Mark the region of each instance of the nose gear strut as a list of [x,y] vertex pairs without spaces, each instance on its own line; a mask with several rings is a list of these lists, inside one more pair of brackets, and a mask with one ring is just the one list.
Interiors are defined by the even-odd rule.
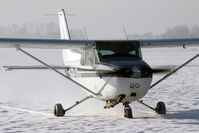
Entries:
[[125,102],[124,104],[123,102],[124,110],[124,117],[129,118],[133,118],[132,110],[130,106],[129,107],[129,102]]
[[113,108],[113,107],[121,102],[122,102],[122,100],[126,97],[124,96],[126,95],[122,94],[118,96],[117,100],[114,100],[106,101],[106,103],[104,107],[105,109],[108,108]]

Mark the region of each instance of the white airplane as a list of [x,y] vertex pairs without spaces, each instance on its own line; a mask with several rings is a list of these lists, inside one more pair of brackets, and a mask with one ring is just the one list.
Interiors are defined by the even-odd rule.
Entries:
[[[60,25],[61,40],[49,39],[27,39],[5,38],[0,38],[0,48],[14,48],[44,65],[42,66],[3,66],[6,70],[29,69],[50,69],[81,87],[89,95],[65,110],[60,103],[54,106],[54,115],[59,117],[65,115],[65,113],[84,101],[90,98],[96,98],[105,102],[104,108],[111,108],[122,102],[124,106],[124,117],[129,118],[133,118],[132,111],[129,104],[136,101],[150,108],[159,114],[166,114],[166,108],[164,102],[158,102],[155,108],[148,105],[141,100],[149,90],[174,73],[198,57],[198,54],[180,66],[173,70],[157,82],[151,85],[153,74],[165,72],[170,69],[166,68],[152,69],[147,63],[143,61],[142,56],[141,48],[171,47],[181,47],[185,48],[185,46],[199,46],[199,38],[187,39],[174,39],[142,40],[71,40],[70,34],[65,13],[63,9],[58,13]],[[64,66],[52,66],[46,63],[24,50],[23,48],[52,49],[62,49]],[[65,74],[58,70],[65,70]]]

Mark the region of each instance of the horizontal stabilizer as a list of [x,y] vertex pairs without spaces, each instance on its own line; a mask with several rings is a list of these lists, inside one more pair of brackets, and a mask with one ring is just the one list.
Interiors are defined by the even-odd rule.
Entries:
[[[55,69],[62,70],[66,70],[70,68],[74,68],[78,70],[79,71],[88,71],[92,72],[95,71],[97,73],[107,73],[114,72],[114,70],[106,69],[95,69],[83,68],[67,66],[53,66],[53,65],[51,66]],[[3,66],[4,70],[8,71],[17,70],[50,70],[48,67],[44,66]]]
[[[19,70],[45,70],[50,68],[43,66],[3,66],[3,67],[6,71]],[[69,67],[61,66],[52,66],[53,68],[58,69],[66,69]]]

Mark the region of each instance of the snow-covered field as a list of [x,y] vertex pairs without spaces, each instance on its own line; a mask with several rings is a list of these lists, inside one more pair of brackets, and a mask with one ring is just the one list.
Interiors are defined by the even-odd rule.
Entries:
[[[53,107],[55,103],[62,103],[66,108],[72,104],[77,100],[82,98],[86,95],[80,88],[51,71],[21,71],[5,72],[2,68],[0,71],[0,132],[81,132],[199,132],[199,65],[199,59],[197,59],[189,66],[184,68],[171,77],[161,83],[148,92],[143,100],[148,104],[154,107],[158,101],[165,101],[167,108],[167,115],[157,115],[151,110],[137,103],[132,103],[131,106],[133,110],[134,119],[129,119],[123,118],[123,109],[122,105],[117,105],[116,108],[103,110],[104,103],[95,99],[91,99],[83,103],[79,106],[68,112],[65,117],[57,118],[53,116]],[[176,48],[172,49],[144,49],[143,52],[144,59],[152,66],[171,65],[177,65],[181,64],[199,52],[199,48],[189,48],[185,49]],[[37,64],[37,63],[12,49],[0,49],[0,65],[26,65]],[[56,50],[51,50],[47,52],[42,50],[28,50],[33,54],[43,59],[51,64],[62,64],[60,51]],[[156,75],[153,82],[156,81],[164,75]]]

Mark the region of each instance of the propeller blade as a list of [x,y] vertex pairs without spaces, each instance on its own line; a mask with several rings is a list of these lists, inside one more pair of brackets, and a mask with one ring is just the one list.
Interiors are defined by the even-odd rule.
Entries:
[[160,67],[153,68],[152,71],[153,74],[157,74],[168,73],[174,70],[176,68],[173,66],[158,66]]
[[115,75],[123,77],[130,77],[128,76],[133,74],[132,70],[128,69],[130,68],[126,68],[124,69],[123,69],[111,71],[107,72],[109,71],[99,72],[98,70],[99,73],[98,74],[103,77],[109,76],[108,77]]

